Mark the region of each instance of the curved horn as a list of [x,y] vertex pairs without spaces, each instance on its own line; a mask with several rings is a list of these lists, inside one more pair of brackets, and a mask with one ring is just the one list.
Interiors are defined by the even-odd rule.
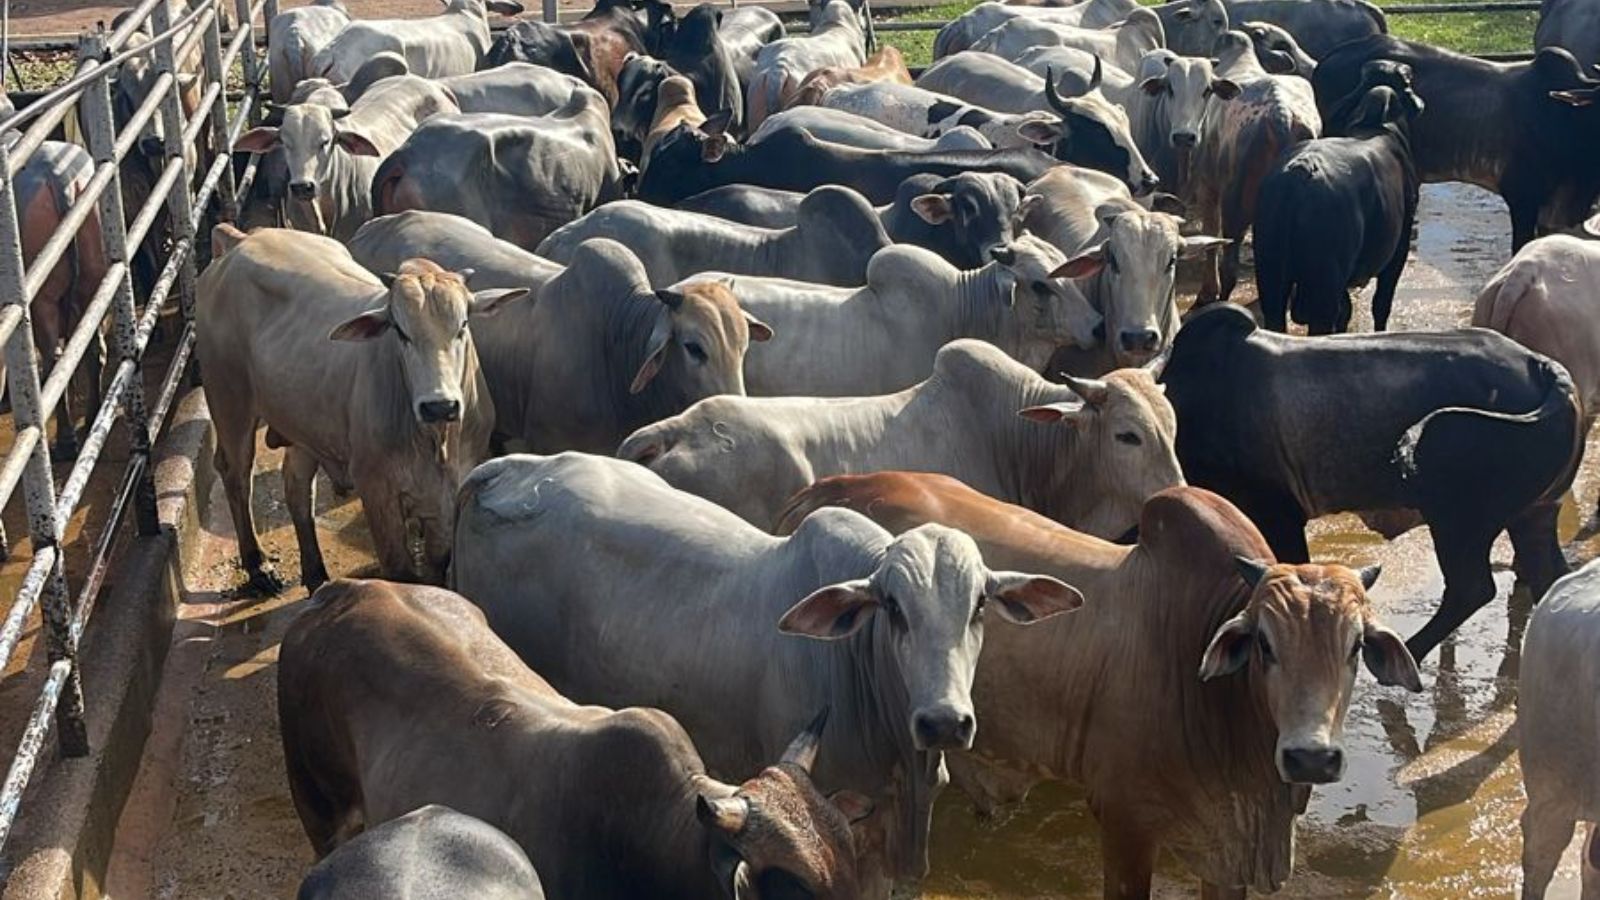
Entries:
[[1159,380],[1172,355],[1172,346],[1169,342],[1168,346],[1142,366],[1152,377]]
[[1109,387],[1104,381],[1085,378],[1079,378],[1063,373],[1062,378],[1064,384],[1085,401],[1090,407],[1101,407],[1109,399]]
[[825,705],[808,725],[806,729],[793,740],[780,759],[780,763],[790,763],[798,766],[809,774],[813,768],[820,745],[820,740],[831,712],[831,707]]
[[1268,572],[1269,566],[1266,562],[1235,555],[1236,566],[1240,575],[1251,588],[1255,587]]
[[1100,86],[1102,81],[1103,69],[1101,58],[1096,53],[1094,56],[1094,67],[1092,75],[1088,84],[1088,90],[1085,92],[1092,92]]
[[1044,91],[1048,104],[1059,113],[1065,116],[1069,112],[1065,106],[1065,102],[1057,90],[1052,67],[1047,66],[1045,77]]
[[655,291],[656,297],[670,309],[675,311],[679,309],[685,300],[685,294],[681,291],[664,288]]

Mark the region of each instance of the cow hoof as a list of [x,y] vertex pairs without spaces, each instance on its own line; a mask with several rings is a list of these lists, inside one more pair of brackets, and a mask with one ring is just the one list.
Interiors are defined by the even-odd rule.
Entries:
[[267,566],[263,566],[250,572],[248,580],[239,592],[241,596],[250,597],[265,597],[274,596],[282,592],[286,586],[281,577],[272,569]]

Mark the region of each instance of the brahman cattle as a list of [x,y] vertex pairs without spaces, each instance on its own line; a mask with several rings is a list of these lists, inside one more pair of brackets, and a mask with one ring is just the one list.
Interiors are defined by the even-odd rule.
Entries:
[[1309,81],[1315,72],[1316,60],[1306,53],[1296,40],[1288,31],[1274,24],[1256,21],[1250,21],[1240,24],[1240,30],[1250,38],[1259,63],[1267,72],[1278,75],[1297,75]]
[[659,143],[639,182],[638,198],[660,205],[672,205],[688,197],[720,186],[740,184],[805,192],[829,183],[854,188],[874,204],[892,202],[901,183],[911,176],[923,173],[949,177],[967,173],[1001,173],[1029,182],[1057,164],[1057,160],[1036,150],[1015,148],[980,151],[911,152],[862,150],[819,140],[801,131],[776,132],[757,144],[740,145],[724,132],[682,125]]
[[1166,189],[1181,194],[1187,189],[1192,167],[1202,139],[1208,132],[1208,120],[1217,114],[1217,107],[1238,97],[1242,90],[1239,85],[1216,74],[1211,59],[1169,58],[1164,50],[1147,55],[1139,71],[1138,89],[1129,93],[1126,103],[1131,135]]
[[1313,784],[1338,781],[1346,770],[1341,737],[1359,656],[1380,683],[1422,690],[1417,667],[1398,635],[1381,624],[1365,593],[1377,575],[1376,567],[1355,572],[1338,565],[1276,565],[1259,532],[1234,506],[1208,491],[1178,486],[1158,493],[1143,506],[1137,546],[1113,545],[980,493],[953,479],[922,473],[891,472],[825,479],[793,498],[779,532],[791,531],[825,505],[854,508],[895,533],[934,522],[970,533],[989,564],[1050,573],[1083,590],[1087,602],[1080,612],[1023,631],[999,624],[987,630],[973,685],[973,700],[982,724],[971,752],[951,755],[952,781],[988,811],[1019,800],[1041,779],[1081,783],[1102,830],[1105,897],[1147,897],[1158,850],[1168,849],[1205,882],[1204,897],[1243,896],[1244,890],[1277,891],[1293,868],[1294,823]]
[[1309,82],[1295,75],[1271,75],[1260,66],[1252,40],[1242,32],[1228,31],[1217,41],[1216,75],[1239,88],[1238,94],[1206,115],[1204,135],[1195,151],[1191,175],[1182,191],[1199,217],[1201,231],[1229,240],[1220,253],[1212,255],[1205,264],[1197,304],[1229,300],[1236,285],[1243,239],[1255,219],[1263,181],[1287,151],[1321,134],[1321,121]]
[[380,52],[395,52],[404,58],[410,72],[428,79],[467,74],[478,68],[490,46],[490,33],[487,18],[489,12],[510,16],[524,11],[518,0],[447,0],[445,12],[435,16],[417,19],[352,20],[314,56],[313,73],[337,83],[347,82],[365,62]]
[[1494,63],[1430,46],[1386,36],[1373,36],[1346,44],[1321,59],[1312,81],[1328,134],[1342,134],[1348,123],[1330,111],[1341,105],[1352,109],[1367,61],[1385,59],[1406,64],[1414,74],[1414,92],[1428,104],[1411,127],[1412,150],[1419,177],[1425,183],[1460,180],[1498,193],[1509,206],[1512,223],[1513,250],[1530,241],[1542,219],[1558,227],[1572,226],[1587,218],[1600,189],[1600,168],[1595,167],[1589,150],[1600,138],[1599,82],[1585,73],[1567,50],[1544,47],[1531,62]]
[[749,139],[752,144],[759,143],[781,131],[803,131],[819,141],[872,150],[895,150],[913,152],[936,152],[948,150],[991,150],[994,145],[974,128],[962,124],[946,129],[936,138],[922,137],[892,128],[877,120],[840,109],[812,105],[795,107],[768,117]]
[[599,0],[580,21],[563,25],[525,20],[517,21],[493,43],[485,57],[482,68],[493,68],[511,60],[539,64],[582,79],[598,91],[611,106],[618,102],[617,78],[624,62],[630,54],[659,56],[674,25],[674,15],[670,5],[656,0]]
[[1241,23],[1261,22],[1277,26],[1287,32],[1304,51],[1315,59],[1320,59],[1342,44],[1375,35],[1388,34],[1387,19],[1382,9],[1366,0],[1317,0],[1309,3],[1302,0],[1221,0],[1235,28]]
[[975,41],[967,53],[987,53],[1010,61],[1033,48],[1057,46],[1082,50],[1125,70],[1135,69],[1146,52],[1167,47],[1161,20],[1153,10],[1141,8],[1136,10],[1123,22],[1108,28],[1088,29],[1025,17],[1015,18],[992,30]]
[[1026,233],[1010,243],[988,249],[992,261],[980,269],[961,271],[920,246],[893,246],[875,253],[866,269],[864,288],[834,288],[773,278],[744,278],[712,272],[693,280],[724,279],[745,311],[768,324],[781,339],[745,362],[746,389],[751,396],[845,397],[888,393],[909,387],[931,375],[938,350],[954,339],[971,338],[990,342],[1034,371],[1041,369],[1060,345],[1094,347],[1101,318],[1078,290],[1055,274],[1066,260],[1053,246]]
[[609,104],[617,102],[615,79],[600,82],[594,75],[588,36],[574,34],[557,25],[519,18],[497,37],[485,55],[482,70],[488,71],[512,63],[534,64],[581,80],[587,85],[601,92]]
[[818,101],[820,106],[849,113],[887,125],[899,131],[922,138],[935,139],[956,128],[968,127],[977,131],[993,147],[1023,147],[1040,146],[1047,150],[1071,145],[1063,140],[1064,130],[1056,116],[1045,113],[999,113],[920,87],[889,82],[876,82],[857,85],[843,85],[830,90]]
[[705,115],[727,114],[732,130],[741,133],[744,116],[744,98],[734,58],[720,36],[719,23],[723,13],[710,3],[703,3],[679,19],[662,49],[662,58],[674,71],[690,80]]
[[266,423],[268,446],[284,448],[284,493],[298,543],[302,583],[313,589],[327,579],[313,517],[316,471],[360,496],[381,571],[391,578],[442,581],[454,516],[453,493],[462,476],[486,456],[494,416],[466,322],[526,293],[519,290],[468,292],[464,279],[424,259],[410,260],[385,282],[357,264],[337,240],[295,231],[265,228],[247,236],[224,223],[213,232],[214,260],[200,278],[197,291],[196,355],[207,374],[209,408],[217,431],[216,468],[226,490],[243,567],[257,590],[272,590],[279,586],[257,542],[252,505],[257,426]]
[[1409,125],[1424,105],[1410,90],[1378,86],[1366,96],[1343,137],[1315,139],[1291,149],[1261,183],[1255,242],[1256,277],[1260,307],[1267,328],[1286,331],[1288,313],[1314,335],[1347,331],[1352,312],[1350,292],[1379,277],[1371,308],[1376,331],[1385,331],[1396,287],[1407,261],[1420,188],[1410,152]]
[[272,101],[280,105],[287,104],[295,87],[300,81],[319,75],[314,62],[316,54],[327,45],[348,25],[350,18],[342,0],[316,0],[309,5],[279,13],[268,24],[267,34],[269,79]]
[[[920,879],[929,866],[928,834],[934,799],[946,781],[943,751],[970,747],[977,725],[968,691],[981,645],[985,613],[1023,625],[1075,608],[1082,602],[1077,590],[1053,578],[988,569],[969,537],[938,525],[925,526],[895,538],[857,512],[835,511],[814,517],[789,538],[773,538],[708,501],[675,490],[650,471],[623,461],[569,453],[553,457],[511,456],[480,466],[462,486],[452,583],[483,610],[490,627],[558,690],[602,704],[656,706],[682,722],[713,774],[732,779],[758,770],[818,708],[830,709],[833,726],[822,738],[815,782],[824,790],[850,789],[871,798],[887,844],[883,870],[891,879]],[[554,569],[540,563],[548,558],[566,561]]]
[[499,66],[470,74],[437,79],[439,83],[453,95],[461,113],[498,113],[521,116],[541,116],[550,115],[570,103],[575,95],[585,90],[587,84],[581,79],[541,65],[523,62],[509,62]]
[[845,85],[859,85],[875,83],[912,84],[913,80],[900,49],[893,46],[886,46],[866,59],[862,65],[854,67],[826,66],[815,70],[806,76],[789,102],[791,107],[818,104],[831,89]]
[[578,248],[565,270],[538,288],[537,302],[514,304],[490,327],[474,335],[496,414],[495,431],[540,453],[571,449],[610,453],[631,431],[684,410],[705,396],[744,393],[742,366],[749,342],[769,340],[772,331],[742,310],[727,286],[716,282],[686,286],[679,290],[653,290],[641,262],[625,247],[607,239],[595,239]]
[[1075,528],[1111,539],[1123,535],[1137,523],[1139,508],[1151,494],[1184,481],[1173,448],[1176,423],[1170,406],[1148,371],[1121,370],[1100,381],[1078,380],[1076,389],[1051,383],[986,342],[960,339],[939,350],[930,379],[896,394],[858,399],[715,397],[630,436],[617,451],[620,457],[647,465],[675,486],[723,505],[759,527],[772,527],[788,498],[820,477],[894,469],[937,472],[956,477],[997,498],[1019,504]]
[[1541,3],[1539,19],[1534,37],[1534,48],[1560,47],[1568,50],[1582,67],[1591,67],[1600,62],[1600,7],[1586,0],[1545,0]]
[[404,260],[424,255],[450,271],[472,271],[471,282],[478,288],[523,288],[528,290],[530,299],[536,298],[543,286],[563,271],[564,267],[495,237],[485,227],[453,214],[414,210],[372,219],[352,237],[347,246],[353,258],[371,272],[396,272]]
[[536,871],[518,843],[491,825],[438,804],[430,804],[358,834],[313,866],[300,885],[296,900],[366,900],[379,897],[404,898],[411,900],[544,900],[545,896]]
[[451,92],[433,80],[412,75],[401,75],[383,79],[366,91],[344,112],[313,103],[296,104],[285,109],[279,126],[259,126],[240,136],[234,150],[263,154],[282,148],[287,169],[286,219],[295,227],[347,241],[373,214],[373,179],[381,160],[399,149],[421,124],[434,117],[460,111]]
[[641,142],[640,157],[641,170],[647,166],[657,144],[680,125],[701,128],[707,120],[698,103],[693,83],[681,75],[671,75],[657,82],[653,88],[653,102],[654,112]]
[[938,60],[967,50],[982,36],[1014,19],[1023,18],[1088,28],[1104,28],[1127,18],[1139,6],[1132,0],[1089,0],[1060,8],[1027,7],[996,2],[983,2],[957,17],[940,29],[933,43],[933,59]]
[[865,63],[866,37],[857,13],[846,0],[828,0],[821,8],[821,17],[808,35],[782,38],[765,45],[757,53],[746,98],[747,110],[746,122],[751,129],[758,127],[767,116],[786,108],[807,75],[824,66],[856,67]]
[[[456,593],[432,587],[340,580],[320,589],[284,636],[278,663],[278,711],[291,795],[316,854],[335,860],[342,845],[359,846],[357,834],[429,804],[443,804],[505,833],[526,851],[551,897],[614,900],[644,896],[683,900],[738,896],[736,885],[782,886],[807,897],[857,900],[854,839],[845,813],[817,791],[808,774],[817,756],[820,722],[804,728],[821,704],[793,723],[794,742],[753,760],[732,784],[710,777],[687,732],[659,709],[613,709],[575,704],[527,666],[490,630],[479,610]],[[837,799],[858,813],[864,801],[847,793]]]
[[757,5],[725,9],[718,23],[719,38],[728,50],[741,86],[747,89],[754,73],[756,57],[762,47],[786,36],[786,30],[780,18],[769,9]]
[[1600,562],[1593,562],[1556,582],[1530,615],[1522,651],[1517,710],[1517,734],[1522,774],[1528,800],[1522,819],[1522,900],[1541,900],[1572,838],[1576,823],[1587,822],[1589,834],[1582,853],[1582,898],[1590,900],[1600,889],[1600,854],[1595,836],[1596,823],[1600,821],[1600,789],[1593,760],[1600,751],[1600,711],[1594,699],[1600,686],[1600,630]]
[[[662,133],[656,133],[653,124],[658,114],[670,111],[669,103],[682,105],[682,96],[677,96],[675,100],[658,99],[658,93],[667,79],[675,76],[672,68],[656,58],[629,53],[618,73],[616,81],[617,99],[611,106],[610,117],[612,131],[618,142],[619,153],[630,158],[643,159],[642,145],[652,134],[658,140]],[[699,124],[707,120],[696,99],[693,116],[678,115],[677,120]],[[681,93],[674,88],[674,95]]]
[[587,90],[575,93],[571,102],[550,116],[528,117],[487,114],[444,115],[429,119],[380,165],[372,184],[374,213],[382,215],[415,208],[454,213],[478,222],[500,237],[526,248],[534,248],[551,232],[605,201],[620,197],[622,175],[610,131],[606,104],[600,94]]
[[1488,552],[1499,533],[1510,531],[1518,574],[1538,597],[1568,568],[1556,536],[1557,503],[1572,481],[1581,448],[1579,401],[1565,369],[1498,334],[1484,330],[1298,338],[1258,329],[1246,311],[1223,303],[1192,318],[1179,333],[1162,377],[1178,418],[1177,450],[1187,478],[1230,498],[1261,527],[1280,561],[1307,561],[1306,520],[1342,510],[1379,514],[1368,522],[1390,538],[1419,523],[1429,525],[1446,588],[1441,607],[1407,645],[1419,660],[1496,594]]
[[772,276],[833,285],[860,285],[866,278],[869,259],[890,242],[874,210],[860,194],[846,188],[823,186],[811,192],[800,203],[795,226],[779,230],[756,228],[708,215],[653,206],[639,201],[624,200],[607,204],[556,230],[537,247],[537,255],[565,264],[586,241],[599,237],[611,238],[627,246],[643,262],[651,283],[663,286],[711,269],[742,275]]

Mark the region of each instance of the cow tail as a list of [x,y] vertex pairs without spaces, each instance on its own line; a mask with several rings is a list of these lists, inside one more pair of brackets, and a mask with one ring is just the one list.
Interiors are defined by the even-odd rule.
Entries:
[[[1539,356],[1534,363],[1547,388],[1540,406],[1526,413],[1506,413],[1467,407],[1447,407],[1428,414],[1404,433],[1394,454],[1404,481],[1411,482],[1431,473],[1469,467],[1471,471],[1461,473],[1463,479],[1478,477],[1486,470],[1503,473],[1508,480],[1524,474],[1539,481],[1526,487],[1537,491],[1538,503],[1557,501],[1572,483],[1583,449],[1582,408],[1569,373],[1558,362]],[[1451,484],[1473,483],[1447,478]]]
[[617,450],[617,458],[634,462],[648,467],[668,452],[676,445],[678,438],[674,425],[669,421],[663,421],[641,428],[624,440]]

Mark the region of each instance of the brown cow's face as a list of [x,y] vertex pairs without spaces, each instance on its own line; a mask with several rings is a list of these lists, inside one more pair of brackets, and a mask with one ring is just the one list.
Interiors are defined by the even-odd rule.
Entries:
[[773,330],[740,308],[729,281],[696,281],[656,292],[663,305],[646,353],[646,362],[633,381],[633,393],[638,393],[652,380],[659,381],[683,408],[701,399],[722,394],[744,395],[743,360],[751,341],[761,342],[771,339]]
[[414,259],[403,262],[399,275],[392,276],[385,304],[339,326],[330,336],[335,340],[369,340],[391,332],[397,342],[402,374],[416,421],[422,426],[443,429],[460,419],[464,412],[463,385],[469,376],[470,340],[467,323],[470,314],[486,314],[506,301],[525,295],[527,291],[492,291],[475,296],[467,289],[464,275],[446,272],[428,260]]
[[1338,781],[1345,771],[1342,732],[1357,668],[1363,661],[1380,683],[1422,690],[1416,663],[1397,634],[1378,623],[1365,592],[1377,579],[1376,566],[1358,572],[1339,565],[1271,565],[1241,559],[1241,575],[1255,588],[1243,612],[1220,627],[1202,659],[1201,678],[1207,679],[1249,668],[1249,677],[1262,679],[1266,700],[1278,732],[1274,764],[1284,782],[1314,784]]

